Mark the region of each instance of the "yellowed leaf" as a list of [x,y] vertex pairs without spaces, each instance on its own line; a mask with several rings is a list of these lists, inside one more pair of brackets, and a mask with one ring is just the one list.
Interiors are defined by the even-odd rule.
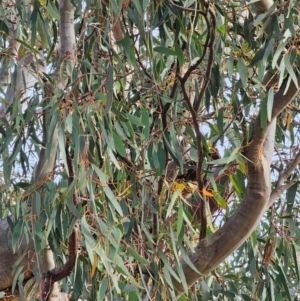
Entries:
[[213,197],[213,194],[212,194],[205,189],[203,188],[202,192],[205,196],[212,197]]
[[91,277],[92,279],[94,275],[96,270],[98,260],[98,256],[97,253],[94,253],[94,260],[92,266],[91,273]]
[[286,127],[289,131],[290,130],[291,120],[292,117],[290,113],[288,113],[286,121]]

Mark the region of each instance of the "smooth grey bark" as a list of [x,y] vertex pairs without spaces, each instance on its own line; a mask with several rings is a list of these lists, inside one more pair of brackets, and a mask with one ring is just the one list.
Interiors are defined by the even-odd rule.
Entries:
[[[57,85],[56,87],[45,85],[45,101],[51,100],[51,94],[59,90],[63,91],[68,81],[69,76],[63,71],[63,78],[60,77],[61,64],[71,63],[72,66],[74,66],[76,54],[76,45],[74,23],[74,13],[75,9],[70,0],[62,0],[60,3],[60,18],[59,22],[60,36],[60,57],[54,75]],[[51,120],[51,113],[48,109],[44,111],[43,138],[44,147],[41,151],[35,175],[35,183],[43,181],[52,173],[56,159],[56,155],[58,143],[57,139],[59,124],[56,127],[53,134],[49,132],[49,127]],[[37,264],[39,273],[40,290],[39,297],[41,301],[45,300],[49,301],[62,301],[66,300],[66,295],[60,293],[59,283],[53,283],[47,294],[50,294],[44,300],[43,293],[42,293],[44,289],[43,280],[44,275],[56,267],[56,265],[53,253],[48,244],[40,255],[36,253]],[[35,224],[36,209],[35,202],[35,193],[32,200],[32,231],[34,234]],[[46,154],[47,149],[52,149],[48,158]]]
[[[54,87],[47,83],[44,85],[44,101],[50,100],[52,94],[58,89],[63,90],[68,80],[68,76],[63,74],[64,78],[60,78],[61,65],[70,62],[74,65],[76,54],[76,46],[74,24],[74,8],[70,0],[64,0],[60,2],[60,20],[59,24],[60,30],[60,58],[56,69],[54,75],[57,86]],[[23,264],[27,264],[32,261],[34,254],[34,242],[29,244],[23,238],[17,251],[14,255],[11,248],[5,244],[5,233],[8,232],[8,241],[10,241],[11,234],[6,220],[0,221],[0,252],[1,258],[8,258],[8,260],[0,260],[0,289],[4,289],[10,287],[13,281],[12,269],[13,265],[21,255],[23,255],[30,250],[30,258],[25,255]],[[43,135],[43,144],[52,150],[47,157],[46,153],[46,149],[42,147],[39,157],[38,163],[32,181],[34,183],[42,182],[52,173],[56,159],[57,147],[57,138],[58,126],[52,135],[48,131],[51,118],[50,111],[47,110],[43,112],[44,116],[43,123],[45,121]],[[16,98],[20,98],[26,95],[26,88],[23,84],[23,79],[26,78],[27,87],[31,87],[36,80],[26,68],[27,64],[17,70],[16,83],[16,87],[8,87],[7,92],[7,98],[11,103]],[[36,262],[38,266],[39,274],[39,278],[42,279],[43,274],[55,267],[55,262],[52,251],[47,246],[41,254],[36,254]],[[58,284],[54,284],[52,292],[52,295],[47,298],[50,301],[66,300],[66,296],[60,293]],[[36,213],[35,202],[35,193],[32,198],[32,216],[34,217]],[[33,217],[31,222],[33,233],[35,226],[35,220]],[[25,275],[25,279],[33,276],[29,270]],[[3,81],[8,82],[8,78],[3,78]],[[51,135],[52,141],[49,140]],[[31,58],[28,55],[28,60]],[[5,107],[1,110],[4,111]]]

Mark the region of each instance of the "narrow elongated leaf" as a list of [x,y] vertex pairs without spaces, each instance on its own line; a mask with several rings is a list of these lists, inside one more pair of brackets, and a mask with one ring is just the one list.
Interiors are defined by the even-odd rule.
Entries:
[[151,264],[150,263],[150,262],[139,255],[133,248],[129,246],[128,248],[129,252],[133,258],[142,264],[147,265]]
[[105,296],[105,293],[108,287],[108,280],[105,276],[101,281],[99,293],[99,301],[100,301],[104,300]]
[[154,51],[164,54],[168,55],[172,55],[176,56],[176,52],[173,50],[172,49],[160,46],[157,47],[156,48],[155,46]]
[[124,216],[123,215],[122,209],[118,201],[109,187],[110,186],[106,186],[103,188],[106,195],[108,199],[111,203],[115,209],[119,214],[120,216]]
[[106,105],[102,113],[104,117],[110,111],[112,107],[113,97],[113,67],[110,65],[109,64],[108,70],[106,83],[106,87],[108,91],[108,93],[106,97]]
[[290,55],[288,54],[287,53],[284,57],[284,61],[285,67],[287,71],[294,83],[297,88],[298,88],[298,80],[293,68],[290,62]]
[[247,75],[247,71],[245,65],[245,63],[241,57],[238,61],[238,71],[244,88],[246,89],[247,87],[247,81],[248,83],[247,79],[248,77]]

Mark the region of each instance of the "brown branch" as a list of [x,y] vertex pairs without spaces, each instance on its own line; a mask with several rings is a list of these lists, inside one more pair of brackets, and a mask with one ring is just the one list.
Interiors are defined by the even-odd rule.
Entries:
[[[209,46],[210,39],[211,33],[209,29],[207,35],[206,40],[203,46],[203,52],[200,58],[192,65],[191,65],[185,73],[182,80],[183,80],[184,84],[185,83],[191,74],[200,64],[203,60],[206,54],[207,50],[207,49]],[[207,14],[205,14],[203,15],[206,23],[207,28],[209,28],[210,27],[210,23],[207,17]]]
[[77,222],[74,226],[73,232],[69,238],[68,246],[69,248],[69,257],[65,264],[63,265],[59,268],[51,269],[53,270],[47,272],[44,276],[42,282],[42,301],[47,301],[52,291],[52,288],[54,283],[63,279],[69,275],[75,266],[78,252],[80,249],[78,241],[79,233],[79,226]]
[[[169,109],[171,105],[171,103],[166,103],[164,106],[160,98],[161,113],[163,129],[163,135],[167,130],[168,126],[167,121],[167,114]],[[158,216],[154,211],[152,216],[153,222],[153,239],[156,245],[157,245],[157,239],[159,231],[159,227]],[[162,191],[163,186],[164,176],[161,176],[158,182],[157,193],[157,194],[158,199]],[[167,147],[167,145],[165,139],[166,139],[164,135],[163,136],[163,142],[166,155],[165,170],[166,168],[168,163],[169,153]],[[172,87],[170,95],[170,99],[173,99],[175,95],[178,84],[179,83],[176,79]],[[176,72],[179,72],[179,64],[177,61]]]
[[299,152],[296,157],[286,170],[279,176],[277,183],[275,188],[271,193],[268,204],[268,207],[272,206],[276,199],[285,191],[299,181],[300,181],[300,176],[298,176],[293,179],[286,184],[282,185],[292,173],[295,169],[300,163],[300,152]]
[[205,80],[198,97],[194,104],[194,109],[196,112],[198,111],[205,92],[209,83],[211,79],[211,76],[214,59],[215,53],[214,47],[216,27],[216,16],[211,4],[208,4],[208,10],[210,14],[211,20],[211,38],[208,47],[210,50],[209,56],[207,64],[207,67],[205,75]]
[[[79,226],[77,221],[74,226],[73,231],[69,238],[68,243],[69,256],[67,262],[59,268],[55,268],[47,272],[43,277],[41,284],[41,295],[42,301],[47,301],[49,296],[51,295],[52,289],[55,282],[59,281],[68,276],[75,267],[78,250],[80,249],[78,241],[79,233]],[[68,180],[68,185],[71,186],[75,178],[73,162],[73,157],[70,153],[69,141],[67,140],[65,145],[66,159],[69,173]],[[79,203],[76,191],[74,187],[73,196],[73,200],[75,207]]]
[[[299,88],[297,88],[293,81],[291,81],[288,89],[285,95],[284,92],[286,89],[287,82],[283,85],[282,85],[278,91],[274,96],[274,100],[272,112],[272,116],[271,121],[267,124],[269,125],[286,107],[296,96],[299,92]],[[249,160],[253,160],[255,158],[260,156],[261,149],[261,145],[263,145],[266,135],[266,129],[262,128],[260,118],[258,117],[255,121],[253,131],[253,138],[255,135],[255,141],[253,140],[249,148],[248,154],[249,156]],[[298,73],[297,78],[298,82],[298,86],[300,86],[300,76]],[[259,116],[260,116],[261,112],[260,111]]]
[[185,102],[187,103],[189,110],[191,114],[194,128],[196,134],[197,146],[198,161],[196,170],[198,189],[199,189],[200,199],[201,200],[200,205],[200,217],[201,225],[200,236],[200,240],[206,237],[206,233],[207,221],[205,210],[205,196],[203,195],[203,191],[204,185],[202,177],[203,163],[203,151],[201,137],[202,136],[197,118],[197,112],[194,110],[185,88],[185,84],[183,80],[180,76],[181,75],[177,75],[179,80],[181,83],[182,90]]
[[196,13],[200,14],[204,16],[206,15],[206,13],[202,11],[195,8],[196,9],[191,8],[187,8],[176,4],[171,0],[167,0],[167,1],[170,5],[183,11],[194,13]]
[[300,74],[297,74],[298,88],[293,81],[291,81],[287,90],[285,94],[284,93],[286,89],[286,85],[289,83],[286,80],[286,84],[280,87],[279,91],[275,94],[274,99],[274,101],[272,113],[272,120],[277,117],[280,113],[280,112],[284,110],[289,103],[295,98],[299,91],[300,83]]
[[300,176],[293,178],[289,183],[288,183],[279,187],[274,189],[271,194],[269,200],[267,207],[268,207],[272,206],[277,198],[285,191],[295,184],[300,181]]
[[68,247],[69,251],[69,255],[68,259],[65,264],[60,267],[61,268],[56,268],[50,271],[51,276],[51,280],[54,282],[60,281],[61,280],[69,275],[73,269],[76,263],[77,256],[80,249],[78,237],[79,237],[79,226],[77,222],[74,226],[73,231],[69,238]]
[[[70,154],[69,145],[69,141],[67,140],[65,148],[66,155],[66,159],[68,167],[69,174],[68,179],[68,184],[70,187],[74,180],[74,171],[73,160],[73,156],[74,155]],[[78,198],[75,187],[74,189],[73,192],[73,202],[75,206],[79,204]]]
[[300,151],[296,156],[295,158],[285,171],[281,174],[277,182],[276,188],[280,187],[283,183],[292,173],[295,169],[300,163]]

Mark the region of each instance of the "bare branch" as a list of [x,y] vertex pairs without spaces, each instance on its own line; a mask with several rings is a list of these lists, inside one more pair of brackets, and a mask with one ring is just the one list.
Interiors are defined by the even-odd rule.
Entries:
[[210,14],[211,20],[210,33],[211,31],[210,37],[211,35],[210,41],[208,47],[210,51],[208,60],[207,65],[207,67],[205,75],[205,79],[198,97],[194,104],[194,108],[196,112],[198,111],[205,92],[209,83],[211,79],[211,75],[212,71],[214,58],[215,54],[215,46],[214,44],[216,32],[216,24],[217,22],[215,13],[211,4],[208,4],[208,10]]
[[287,184],[283,185],[283,184],[296,168],[300,163],[300,152],[299,152],[293,161],[284,172],[280,174],[280,175],[277,182],[276,187],[272,192],[269,200],[268,207],[272,206],[276,199],[286,190],[292,186],[299,181],[300,181],[300,176],[294,178],[290,180]]
[[205,197],[203,193],[203,191],[204,185],[202,176],[204,156],[203,154],[202,141],[201,139],[202,135],[200,131],[199,123],[197,117],[197,113],[194,109],[185,89],[185,83],[183,79],[178,75],[177,75],[181,84],[184,99],[187,104],[192,117],[194,129],[196,134],[198,159],[196,172],[197,178],[197,182],[201,200],[200,203],[200,216],[201,222],[200,239],[202,239],[206,237],[206,233],[207,221],[205,209]]
[[283,183],[283,182],[287,180],[287,179],[292,173],[295,169],[300,163],[300,151],[296,156],[292,163],[289,166],[280,176],[277,182],[276,188],[280,187]]
[[272,206],[277,198],[285,191],[295,184],[299,181],[300,181],[300,176],[299,176],[297,177],[296,177],[286,184],[274,189],[271,194],[268,205],[267,205],[268,207]]

